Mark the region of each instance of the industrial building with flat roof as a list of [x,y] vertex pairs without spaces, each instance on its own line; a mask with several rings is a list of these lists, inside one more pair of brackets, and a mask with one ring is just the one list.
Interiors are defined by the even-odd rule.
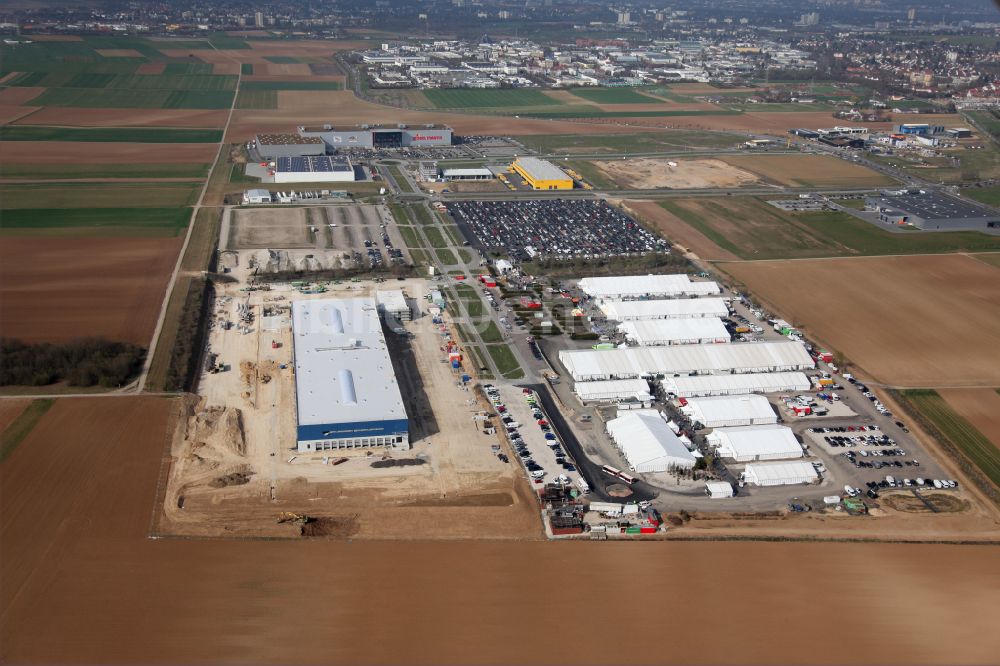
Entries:
[[800,458],[804,456],[804,451],[790,428],[777,424],[753,426],[717,428],[706,437],[708,443],[716,448],[718,456],[738,462],[749,462]]
[[374,300],[370,298],[326,299],[298,301],[292,303],[292,323],[297,415],[297,451],[302,452],[347,448],[374,447],[409,448],[408,419],[386,345]]
[[332,125],[325,125],[321,127],[298,127],[300,136],[320,139],[331,150],[350,148],[372,148],[376,149],[410,147],[427,147],[450,146],[453,141],[453,130],[446,125],[428,124],[410,126],[403,124],[390,125],[365,124],[352,127],[336,127]]
[[771,372],[812,369],[816,366],[802,343],[794,341],[669,346],[665,347],[639,347],[605,350],[560,350],[559,359],[574,381],[589,381],[646,377],[654,375]]
[[607,430],[612,440],[628,462],[631,469],[640,473],[666,472],[672,469],[692,469],[697,459],[674,433],[656,410],[635,410],[627,412],[620,416],[607,422]]
[[353,182],[355,178],[354,166],[347,157],[339,156],[319,156],[315,157],[277,157],[273,171],[273,178],[275,183],[321,182]]
[[680,318],[713,317],[726,317],[729,313],[729,308],[724,298],[710,297],[710,298],[650,300],[606,300],[598,306],[608,319],[622,322],[626,321]]
[[777,372],[769,373],[730,375],[695,375],[691,376],[665,377],[660,382],[665,394],[681,397],[736,395],[757,393],[792,392],[808,391],[811,385],[807,376],[801,372]]
[[640,346],[656,346],[690,344],[714,344],[730,342],[731,338],[721,319],[717,317],[701,317],[699,318],[687,318],[627,321],[620,323],[618,329],[625,335],[627,342]]
[[573,190],[573,179],[561,169],[547,161],[532,157],[520,157],[511,166],[514,171],[523,178],[526,184],[536,190]]
[[282,157],[295,157],[320,156],[326,154],[326,147],[322,140],[312,137],[307,137],[296,134],[285,133],[287,134],[257,134],[253,145],[262,159],[272,160]]
[[714,295],[721,293],[719,285],[715,281],[694,282],[685,274],[668,274],[662,275],[596,277],[587,277],[580,280],[577,285],[583,292],[597,299],[626,300],[686,297]]
[[701,424],[705,427],[714,428],[756,425],[769,425],[777,423],[778,417],[770,403],[765,397],[754,394],[738,396],[725,396],[693,398],[681,406],[681,411],[693,421]]
[[632,401],[645,404],[652,401],[649,384],[645,379],[623,379],[621,380],[613,380],[586,382],[579,382],[574,384],[574,392],[584,404],[592,402]]
[[967,200],[940,193],[920,190],[885,192],[879,197],[866,197],[865,202],[866,209],[876,211],[880,222],[893,225],[910,225],[922,230],[1000,230],[1000,213],[983,205]]
[[405,296],[402,290],[397,289],[395,290],[377,290],[375,293],[375,298],[378,310],[381,313],[395,318],[400,321],[410,321],[412,318],[412,313]]

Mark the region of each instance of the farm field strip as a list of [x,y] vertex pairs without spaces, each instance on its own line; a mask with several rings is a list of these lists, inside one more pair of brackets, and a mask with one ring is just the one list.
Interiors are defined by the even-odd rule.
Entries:
[[[48,184],[20,183],[16,184],[0,184],[0,200],[6,212],[23,209],[49,210],[54,209],[140,209],[190,206],[196,201],[199,187],[199,183],[70,183]],[[73,213],[64,212],[59,214],[72,216]],[[19,225],[21,220],[15,216]]]
[[160,128],[148,127],[110,127],[90,128],[29,125],[7,125],[0,127],[0,141],[52,141],[150,143],[219,143],[222,138],[222,131],[214,129]]
[[126,179],[143,179],[182,178],[202,181],[207,175],[208,163],[176,164],[167,163],[161,164],[144,164],[140,163],[124,164],[19,164],[3,164],[0,168],[0,179],[45,180]]
[[132,90],[106,90],[96,96],[92,89],[80,88],[50,88],[32,100],[29,104],[40,106],[98,108],[108,107],[117,108],[213,109],[225,109],[230,107],[235,93],[228,90],[149,90],[140,95]]
[[570,91],[573,95],[585,100],[599,104],[635,104],[666,103],[659,99],[645,95],[628,88],[575,88]]
[[119,228],[139,228],[155,230],[160,234],[168,236],[176,236],[184,230],[190,216],[190,209],[185,207],[173,207],[169,208],[89,208],[9,209],[3,211],[3,228],[6,233],[16,230],[40,230],[63,229],[68,236],[71,229],[100,227]]
[[425,96],[436,108],[447,109],[477,108],[481,109],[492,108],[515,108],[559,105],[558,101],[537,90],[520,89],[514,90],[478,90],[456,89],[434,89],[423,91]]

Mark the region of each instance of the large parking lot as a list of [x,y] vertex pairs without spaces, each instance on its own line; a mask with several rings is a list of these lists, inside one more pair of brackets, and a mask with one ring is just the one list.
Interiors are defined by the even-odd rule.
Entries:
[[485,250],[506,252],[516,261],[525,261],[534,257],[562,259],[581,257],[593,258],[615,256],[639,255],[654,251],[665,251],[670,247],[665,241],[645,229],[631,217],[603,201],[589,200],[556,200],[495,201],[458,201],[445,203],[446,207],[470,243]]

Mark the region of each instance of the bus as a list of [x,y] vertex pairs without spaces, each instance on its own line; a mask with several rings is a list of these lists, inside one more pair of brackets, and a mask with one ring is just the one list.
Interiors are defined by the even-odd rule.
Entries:
[[603,472],[624,482],[630,485],[635,483],[638,479],[618,469],[608,465],[602,467]]

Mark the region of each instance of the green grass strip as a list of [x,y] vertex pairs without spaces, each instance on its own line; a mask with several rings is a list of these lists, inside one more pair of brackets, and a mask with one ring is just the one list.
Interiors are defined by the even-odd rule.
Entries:
[[34,399],[19,416],[15,418],[0,435],[0,462],[6,459],[33,429],[40,419],[54,405],[55,399]]
[[155,128],[115,128],[111,127],[91,128],[75,128],[47,126],[8,125],[0,127],[0,141],[46,141],[91,142],[158,143],[217,143],[221,141],[223,134],[222,130],[202,129]]

